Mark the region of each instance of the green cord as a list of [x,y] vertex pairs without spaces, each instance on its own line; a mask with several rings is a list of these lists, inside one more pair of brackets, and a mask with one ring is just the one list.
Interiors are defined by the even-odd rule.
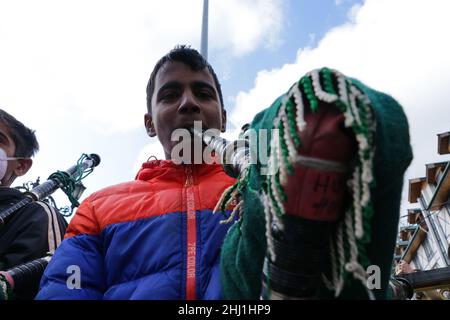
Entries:
[[276,174],[275,177],[275,185],[279,192],[282,200],[284,202],[288,201],[287,200],[287,196],[285,192],[283,187],[281,186],[280,177],[279,179],[279,174]]
[[79,201],[75,198],[74,193],[77,185],[83,179],[93,172],[93,168],[88,168],[83,170],[83,163],[89,156],[83,153],[78,160],[76,166],[75,172],[71,177],[67,172],[63,171],[58,171],[50,175],[48,179],[54,180],[59,183],[61,189],[68,197],[71,203],[73,208],[79,206]]
[[304,91],[309,102],[311,111],[314,113],[317,111],[319,103],[316,96],[315,95],[312,83],[312,81],[309,76],[304,76],[300,81],[303,85]]
[[330,94],[337,95],[337,93],[334,87],[333,82],[331,71],[327,68],[325,68],[321,70],[320,75],[322,76],[324,87],[325,92],[329,93]]
[[67,172],[62,171],[58,171],[54,173],[47,179],[55,180],[59,183],[62,190],[68,197],[73,207],[77,207],[79,206],[79,202],[75,199],[73,195],[76,185],[76,180],[68,175]]
[[[269,181],[269,183],[267,185],[267,189],[270,200],[272,203],[274,207],[276,212],[275,212],[277,216],[281,218],[283,215],[283,213],[280,208],[278,203],[273,194],[272,188]],[[277,174],[278,176],[278,173]]]

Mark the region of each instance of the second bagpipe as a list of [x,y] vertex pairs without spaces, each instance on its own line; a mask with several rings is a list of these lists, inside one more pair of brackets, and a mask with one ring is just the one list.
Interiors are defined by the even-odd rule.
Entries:
[[[72,209],[79,206],[79,200],[85,188],[81,181],[88,176],[100,163],[100,157],[96,154],[82,154],[76,164],[64,171],[57,171],[50,175],[47,181],[35,187],[28,191],[24,192],[25,197],[20,201],[9,206],[0,212],[0,228],[4,227],[14,214],[18,213],[20,209],[33,202],[38,201],[44,201],[50,197],[56,190],[61,189],[67,196],[71,203]],[[4,271],[0,270],[0,300],[5,300],[13,298],[14,294],[14,289],[21,286],[26,286],[28,282],[41,277],[44,270],[52,256],[53,252],[49,252],[47,256],[16,266]]]
[[49,177],[47,181],[37,186],[29,191],[25,192],[26,197],[22,200],[8,207],[0,212],[0,229],[14,213],[28,204],[34,201],[41,201],[48,197],[57,190],[60,189],[67,195],[73,207],[77,207],[79,205],[78,201],[85,189],[81,182],[88,175],[100,164],[100,157],[96,154],[83,154],[78,160],[76,164],[64,171],[57,171],[51,175]]

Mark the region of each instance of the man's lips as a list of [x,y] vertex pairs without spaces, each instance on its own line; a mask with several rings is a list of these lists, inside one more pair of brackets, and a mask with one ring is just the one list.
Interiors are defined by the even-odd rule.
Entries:
[[[199,122],[201,122],[201,129],[203,130],[207,130],[208,128],[208,126],[201,120],[194,120],[187,123],[185,123],[174,126],[174,129],[188,129],[188,130],[194,127],[194,123],[194,121]],[[198,126],[198,124],[195,125],[197,128]]]

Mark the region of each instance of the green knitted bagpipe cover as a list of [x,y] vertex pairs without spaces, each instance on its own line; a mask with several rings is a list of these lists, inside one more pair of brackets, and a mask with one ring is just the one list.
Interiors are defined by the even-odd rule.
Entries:
[[[291,129],[290,134],[298,146],[292,127],[296,128],[292,118],[301,119],[291,114],[301,98],[305,108],[315,109],[319,107],[318,100],[327,100],[343,113],[347,112],[346,125],[352,128],[356,136],[360,135],[367,137],[369,145],[366,150],[362,150],[364,144],[359,144],[360,160],[371,165],[371,173],[374,177],[366,184],[370,190],[370,201],[360,210],[363,218],[363,235],[361,239],[356,239],[358,264],[365,270],[369,265],[377,265],[381,271],[381,289],[372,290],[376,299],[389,299],[388,285],[392,264],[398,225],[400,204],[404,173],[412,160],[408,123],[402,108],[393,98],[384,93],[373,90],[357,80],[345,76],[334,70],[324,68],[305,75],[268,108],[257,114],[250,125],[253,130],[266,129],[281,128],[280,140],[283,140],[283,131]],[[242,202],[239,213],[240,218],[229,230],[224,240],[221,256],[221,272],[222,294],[224,299],[259,299],[261,294],[263,261],[268,251],[266,235],[266,215],[262,197],[263,193],[276,204],[273,194],[275,190],[267,190],[267,177],[260,174],[261,164],[251,164],[245,177],[241,177],[239,185],[239,197]],[[323,286],[320,290],[320,299],[368,299],[368,292],[360,280],[342,266],[337,265],[339,274],[335,274],[335,284],[340,284],[340,288]],[[362,126],[358,127],[353,118],[356,114],[355,110],[349,111],[352,102],[348,95],[352,92],[360,98],[351,106],[362,115]],[[351,248],[343,241],[345,262],[349,259]],[[287,120],[284,127],[279,125],[280,112],[285,112]],[[282,157],[288,163],[286,150]],[[302,97],[297,96],[296,87],[301,92]],[[370,126],[370,121],[374,122],[375,126]],[[336,236],[330,242],[335,243]]]

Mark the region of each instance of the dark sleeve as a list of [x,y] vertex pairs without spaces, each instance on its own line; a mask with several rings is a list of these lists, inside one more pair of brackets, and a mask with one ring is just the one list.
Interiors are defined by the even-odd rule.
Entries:
[[[48,215],[43,207],[36,203],[32,203],[23,209],[17,215],[12,223],[9,227],[15,230],[13,240],[2,258],[2,262],[8,269],[41,257],[45,256],[49,250],[49,238],[48,234],[49,220]],[[40,279],[40,275],[25,285],[18,284],[15,290],[15,299],[33,299],[37,292]]]
[[8,227],[15,230],[15,236],[2,258],[4,264],[8,268],[10,268],[37,258],[44,256],[48,251],[48,216],[42,207],[37,204],[33,203],[22,210],[14,221],[10,222],[15,224]]

